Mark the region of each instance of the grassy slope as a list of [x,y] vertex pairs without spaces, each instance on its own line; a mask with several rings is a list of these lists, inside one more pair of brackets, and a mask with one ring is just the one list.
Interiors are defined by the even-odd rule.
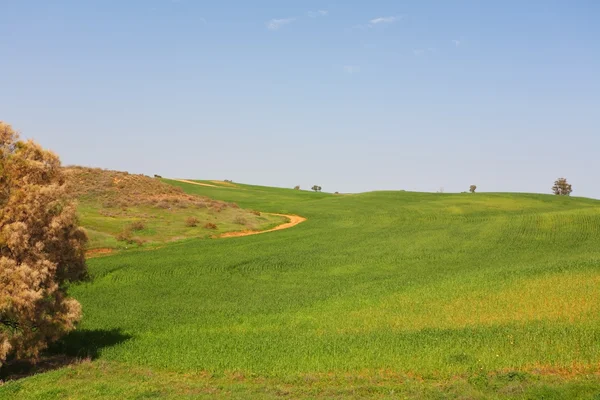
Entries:
[[142,393],[149,374],[170,384],[153,383],[150,390],[157,396],[201,395],[291,397],[387,395],[393,392],[416,398],[460,395],[511,398],[550,396],[591,398],[600,392],[598,369],[600,358],[600,202],[586,199],[519,194],[433,194],[402,192],[381,192],[339,196],[242,185],[236,189],[203,187],[174,182],[190,193],[205,195],[263,211],[295,213],[309,218],[303,224],[285,231],[234,239],[180,242],[152,252],[133,252],[89,261],[95,281],[72,288],[72,294],[82,302],[85,314],[80,335],[118,329],[124,341],[100,349],[100,361],[33,377],[0,387],[0,396],[47,397],[54,392],[81,398],[80,384],[100,390],[94,397],[117,395],[131,398]]

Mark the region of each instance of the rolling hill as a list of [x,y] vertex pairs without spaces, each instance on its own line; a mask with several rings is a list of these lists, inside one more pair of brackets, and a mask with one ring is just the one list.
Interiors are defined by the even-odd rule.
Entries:
[[85,315],[79,330],[55,346],[54,353],[88,357],[92,360],[0,385],[0,397],[7,398],[493,398],[597,398],[600,389],[600,200],[529,194],[441,194],[388,191],[340,195],[246,185],[206,186],[163,180],[190,195],[208,198],[266,212],[302,215],[308,220],[293,228],[254,236],[208,240],[197,238],[170,243],[152,251],[134,250],[88,261],[93,281],[72,287],[69,292],[82,303]]

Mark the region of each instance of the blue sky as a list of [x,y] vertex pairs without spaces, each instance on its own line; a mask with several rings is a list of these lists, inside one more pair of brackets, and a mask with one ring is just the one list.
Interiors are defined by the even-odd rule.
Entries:
[[594,1],[295,1],[89,0],[0,0],[0,91],[0,118],[59,154],[65,164],[77,164],[173,177],[216,179],[287,187],[321,185],[325,191],[355,192],[384,189],[457,192],[476,184],[480,191],[549,192],[554,180],[565,175],[574,186],[574,195],[600,198],[600,73],[600,2]]

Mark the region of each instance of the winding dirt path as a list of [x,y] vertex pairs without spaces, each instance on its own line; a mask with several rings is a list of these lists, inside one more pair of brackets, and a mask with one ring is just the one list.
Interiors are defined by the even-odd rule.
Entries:
[[[239,237],[260,234],[265,233],[291,228],[307,220],[306,218],[296,215],[292,215],[272,213],[262,213],[265,214],[286,217],[289,221],[285,223],[279,225],[271,229],[259,231],[255,230],[250,230],[234,232],[229,232],[214,236],[212,238],[222,238]],[[235,185],[231,186],[228,185],[224,186],[218,186],[204,183],[196,182],[184,179],[173,179],[176,181],[196,185],[209,187],[230,188],[235,187]]]
[[176,181],[191,184],[200,186],[211,187],[220,187],[215,185],[203,183],[197,182],[192,181],[183,179],[173,179]]
[[258,231],[256,230],[250,230],[234,232],[229,232],[216,236],[216,238],[222,238],[239,237],[260,234],[291,228],[307,220],[306,218],[296,215],[292,215],[272,213],[262,213],[265,214],[279,216],[281,216],[289,219],[289,221],[267,230]]

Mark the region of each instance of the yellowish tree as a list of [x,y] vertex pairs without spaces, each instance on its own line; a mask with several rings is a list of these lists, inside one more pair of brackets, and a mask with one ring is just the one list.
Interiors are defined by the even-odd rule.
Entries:
[[54,341],[73,329],[81,316],[81,307],[77,301],[67,296],[66,289],[69,283],[83,279],[86,275],[86,269],[84,249],[87,238],[85,233],[78,225],[75,204],[69,200],[65,192],[65,181],[58,157],[32,141],[22,141],[10,125],[0,121],[0,366],[10,357],[35,361],[50,342]]

